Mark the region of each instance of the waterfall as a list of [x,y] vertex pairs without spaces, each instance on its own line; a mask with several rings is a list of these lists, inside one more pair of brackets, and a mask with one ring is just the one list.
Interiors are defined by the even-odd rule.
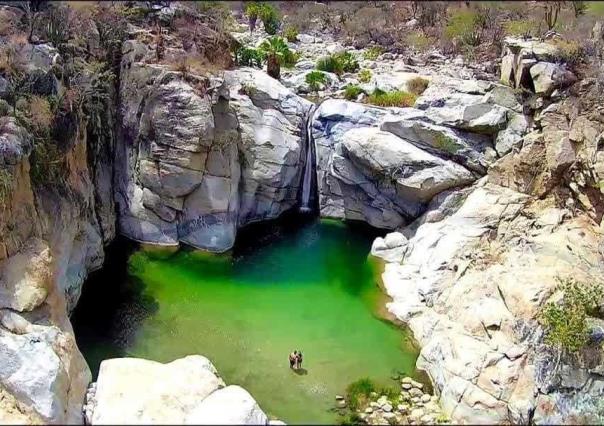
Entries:
[[306,158],[302,184],[302,192],[300,208],[300,212],[309,212],[312,210],[311,205],[311,195],[313,183],[314,159],[315,153],[314,140],[312,136],[312,118],[315,108],[314,104],[309,111],[306,124],[306,140],[307,144],[306,149]]

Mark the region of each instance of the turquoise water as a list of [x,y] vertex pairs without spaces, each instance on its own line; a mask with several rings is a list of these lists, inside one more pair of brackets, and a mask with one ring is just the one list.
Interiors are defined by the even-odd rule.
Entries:
[[[266,412],[289,423],[334,423],[338,415],[332,410],[335,394],[342,394],[349,383],[362,377],[369,377],[384,384],[392,384],[390,377],[398,373],[412,375],[417,354],[403,331],[376,316],[377,308],[385,302],[375,282],[373,269],[366,259],[373,236],[365,230],[330,221],[315,221],[305,223],[273,224],[256,227],[242,236],[231,255],[211,255],[184,249],[174,253],[128,248],[126,242],[114,249],[114,261],[87,283],[73,320],[78,343],[96,376],[101,359],[119,356],[135,356],[166,362],[191,354],[201,354],[211,359],[226,382],[243,386],[254,396]],[[298,374],[289,369],[287,356],[295,348],[304,352],[304,369]]]

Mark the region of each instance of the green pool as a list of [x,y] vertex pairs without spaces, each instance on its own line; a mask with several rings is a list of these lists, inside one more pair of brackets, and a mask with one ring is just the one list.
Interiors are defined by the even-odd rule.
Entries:
[[[365,229],[330,221],[303,221],[295,219],[256,226],[242,233],[232,253],[228,255],[210,255],[188,250],[171,253],[143,250],[123,240],[113,245],[105,267],[86,283],[81,300],[72,318],[78,342],[96,377],[102,359],[119,356],[141,357],[166,362],[190,354],[201,354],[210,358],[228,384],[239,384],[249,390],[267,413],[288,423],[335,423],[338,415],[332,410],[335,395],[343,393],[347,384],[362,377],[369,377],[385,384],[392,384],[391,376],[400,373],[412,375],[417,354],[403,331],[378,317],[376,311],[383,301],[367,257],[374,234]],[[289,369],[287,356],[295,348],[304,352],[304,371],[299,375]]]

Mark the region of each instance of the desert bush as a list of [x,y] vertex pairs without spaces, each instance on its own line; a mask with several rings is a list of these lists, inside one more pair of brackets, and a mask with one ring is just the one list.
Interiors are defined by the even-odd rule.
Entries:
[[365,92],[358,85],[348,84],[345,88],[344,95],[345,99],[353,101],[357,99],[360,94]]
[[364,51],[362,55],[364,59],[369,60],[376,60],[384,51],[383,47],[377,46],[371,46]]
[[416,95],[403,91],[397,91],[385,92],[379,89],[375,89],[373,93],[368,96],[367,101],[369,103],[377,106],[388,107],[412,107],[417,97]]
[[315,65],[318,70],[334,73],[339,76],[346,72],[356,72],[360,66],[354,55],[346,51],[344,51],[320,58]]
[[575,65],[581,61],[583,57],[583,49],[580,43],[576,41],[572,40],[568,40],[556,39],[553,43],[558,49],[558,59],[562,61],[571,65]]
[[247,2],[244,8],[244,13],[248,18],[248,24],[251,34],[255,30],[257,21],[260,11],[260,5],[256,1],[252,2]]
[[588,5],[586,1],[580,1],[574,0],[576,1],[571,1],[572,6],[575,17],[576,18],[578,18],[586,12],[588,8]]
[[408,81],[407,86],[408,89],[410,93],[414,94],[419,96],[420,95],[425,91],[429,84],[429,81],[426,79],[418,76]]
[[596,312],[604,295],[604,288],[599,284],[592,284],[582,283],[571,278],[564,280],[560,280],[557,288],[562,294],[562,300],[558,302],[550,302],[545,305],[539,315],[539,319],[546,331],[546,342],[567,352],[576,352],[585,346],[588,342],[588,333],[587,316]]
[[331,72],[339,75],[343,74],[342,64],[337,61],[333,55],[329,55],[327,56],[321,57],[317,60],[316,65],[316,69],[327,72]]
[[405,35],[405,40],[406,44],[411,46],[418,51],[422,52],[426,50],[434,44],[434,40],[420,32],[411,32]]
[[261,68],[264,58],[263,52],[258,49],[246,47],[243,46],[236,50],[235,54],[235,58],[236,62],[239,66],[245,66]]
[[296,27],[290,25],[285,28],[283,32],[284,37],[290,42],[294,42],[297,41],[298,33],[298,31]]
[[541,3],[544,9],[543,18],[548,30],[553,30],[556,26],[558,19],[559,14],[561,9],[564,2],[562,1],[550,1]]
[[358,78],[361,83],[367,83],[371,80],[372,74],[371,70],[367,69],[362,69],[364,70],[360,70],[358,74]]
[[519,19],[515,20],[511,20],[503,24],[504,30],[507,35],[516,36],[527,37],[536,36],[537,34],[538,24],[532,20],[524,19]]
[[60,5],[55,6],[50,8],[44,18],[43,22],[44,38],[51,43],[63,53],[63,47],[68,41],[70,37],[70,32],[69,23],[70,25],[69,7]]
[[311,91],[315,92],[320,90],[321,86],[326,84],[327,80],[326,74],[320,71],[312,71],[306,75],[305,78],[306,83],[308,84]]
[[33,128],[39,133],[47,133],[50,129],[53,123],[54,115],[51,109],[48,99],[38,96],[33,95],[29,99],[26,113],[30,118]]
[[259,16],[263,23],[265,31],[270,35],[275,35],[279,28],[280,23],[278,13],[276,9],[271,5],[267,3],[262,3],[259,10]]
[[464,45],[473,46],[478,46],[482,39],[482,29],[481,15],[477,12],[473,10],[458,10],[452,15],[445,28],[445,36],[450,40],[455,40]]

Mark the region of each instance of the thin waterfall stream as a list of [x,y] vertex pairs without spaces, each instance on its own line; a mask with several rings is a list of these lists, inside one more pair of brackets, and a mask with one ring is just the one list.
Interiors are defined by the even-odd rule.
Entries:
[[307,116],[306,129],[306,158],[303,177],[302,193],[300,209],[301,212],[309,212],[312,210],[311,205],[311,197],[313,185],[313,173],[315,170],[315,152],[314,139],[312,135],[312,118],[317,105],[312,105]]

